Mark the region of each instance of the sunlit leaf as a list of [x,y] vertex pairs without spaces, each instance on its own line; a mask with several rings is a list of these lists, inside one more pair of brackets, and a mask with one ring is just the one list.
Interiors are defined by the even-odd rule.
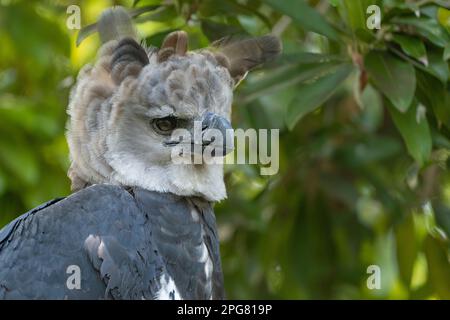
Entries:
[[2,7],[2,14],[3,26],[12,38],[19,51],[23,56],[22,59],[33,59],[36,63],[37,67],[46,66],[55,61],[51,58],[59,54],[68,56],[69,50],[68,36],[58,24],[41,15],[36,14],[31,7],[16,5]]
[[161,5],[145,5],[147,6],[142,6],[134,9],[130,9],[129,12],[130,16],[133,18],[135,18],[145,13],[153,11],[161,7]]
[[448,256],[447,251],[447,245],[440,240],[430,235],[425,239],[425,253],[427,258],[428,268],[429,272],[428,273],[430,280],[436,291],[442,299],[450,299],[450,265]]
[[[79,32],[77,36],[76,42],[76,46],[79,46],[84,39],[96,32],[97,32],[97,23],[93,23],[82,28]],[[129,10],[129,13],[132,18],[135,18],[139,16],[144,13],[158,9],[161,5],[148,5],[150,6],[145,6]]]
[[346,21],[350,28],[352,32],[353,36],[357,36],[361,39],[365,41],[369,41],[374,38],[372,34],[368,29],[366,24],[369,16],[367,13],[367,8],[371,5],[377,5],[377,1],[369,0],[362,0],[358,1],[348,0],[341,0],[339,3],[339,10],[342,16]]
[[97,23],[93,23],[82,28],[78,33],[76,41],[76,46],[79,46],[84,39],[96,32],[97,32]]
[[[178,18],[176,10],[174,6],[148,6],[146,10],[141,10],[136,12],[134,16],[134,21],[137,23],[144,23],[148,21],[155,21],[167,23],[173,19]],[[142,8],[138,8],[137,10]]]
[[400,275],[402,280],[407,287],[410,286],[413,269],[417,254],[418,248],[416,243],[416,239],[414,226],[414,222],[412,214],[407,214],[403,221],[395,227],[396,247],[396,252]]
[[440,24],[444,27],[450,32],[450,11],[448,8],[440,7],[439,7],[437,11],[437,18]]

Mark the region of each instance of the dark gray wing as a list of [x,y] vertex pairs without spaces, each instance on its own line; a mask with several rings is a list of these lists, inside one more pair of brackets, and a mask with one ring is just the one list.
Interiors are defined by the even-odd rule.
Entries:
[[[9,299],[175,299],[223,299],[223,284],[219,248],[214,216],[211,205],[204,201],[132,188],[128,192],[120,187],[108,185],[93,185],[63,200],[49,202],[16,219],[0,231],[0,298]],[[79,271],[80,287],[74,285],[75,269]]]
[[[122,188],[108,185],[94,185],[56,203],[51,202],[20,217],[0,231],[0,298],[7,299],[102,299],[106,298],[127,299],[153,299],[161,288],[160,279],[164,272],[162,261],[152,243],[149,228],[149,221],[138,208],[132,196]],[[81,278],[80,289],[67,285],[73,273],[67,273],[74,266],[79,268]]]

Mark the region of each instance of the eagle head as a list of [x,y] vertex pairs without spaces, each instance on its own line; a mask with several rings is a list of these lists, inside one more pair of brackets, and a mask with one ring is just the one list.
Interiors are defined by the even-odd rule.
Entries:
[[224,39],[213,44],[210,48],[188,52],[188,36],[183,30],[170,33],[159,48],[149,48],[139,43],[128,13],[122,7],[115,7],[104,12],[98,23],[98,28],[103,44],[99,51],[96,63],[83,68],[71,93],[68,111],[69,117],[67,136],[71,159],[71,166],[69,170],[73,191],[95,183],[109,183],[127,186],[137,186],[148,190],[172,193],[183,196],[198,196],[210,201],[219,201],[227,196],[223,178],[223,166],[221,161],[215,161],[233,150],[233,131],[230,123],[233,90],[251,69],[277,55],[281,49],[280,41],[272,35],[236,40]]

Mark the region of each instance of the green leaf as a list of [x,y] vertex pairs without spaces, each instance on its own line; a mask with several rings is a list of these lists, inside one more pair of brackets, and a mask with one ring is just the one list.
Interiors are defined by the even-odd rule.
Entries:
[[0,196],[6,191],[7,187],[7,179],[5,174],[1,171],[0,172]]
[[160,32],[158,32],[146,38],[145,41],[146,45],[151,46],[160,47],[166,36],[170,33],[174,31],[176,31],[176,29],[173,29],[171,28]]
[[393,35],[393,40],[399,44],[404,52],[414,58],[422,62],[427,63],[427,55],[425,46],[421,40],[415,37],[408,36],[397,34]]
[[[433,76],[438,79],[444,84],[448,81],[449,76],[450,72],[446,61],[442,59],[442,55],[443,55],[441,50],[435,50],[429,49],[427,53],[427,58],[426,65],[419,63],[412,59],[408,57],[404,57],[406,61],[407,61],[413,65],[417,68]],[[395,48],[394,51],[395,53]]]
[[424,249],[427,258],[428,270],[428,275],[429,279],[438,295],[443,299],[450,299],[450,264],[448,259],[447,250],[447,245],[440,240],[430,235],[429,234],[425,240]]
[[156,5],[161,3],[161,0],[134,0],[132,6],[135,7],[139,4],[139,6],[145,6],[152,5]]
[[445,60],[446,61],[450,59],[450,41],[446,46],[444,50],[443,56],[443,60]]
[[399,59],[387,53],[372,51],[365,57],[365,66],[376,87],[386,96],[399,111],[404,112],[410,107],[413,99],[416,85],[416,81],[414,67],[410,64]]
[[[426,117],[421,112],[425,108],[416,104],[410,107],[406,113],[402,113],[388,104],[388,108],[391,114],[393,120],[404,140],[409,153],[417,162],[421,167],[429,158],[432,147],[432,141],[429,126]],[[423,108],[418,110],[419,108]]]
[[364,29],[366,26],[366,9],[368,5],[368,0],[353,1],[355,0],[342,0],[341,2],[345,7],[347,14],[347,22],[354,31],[358,29]]
[[352,65],[348,64],[343,64],[334,69],[333,72],[319,78],[312,82],[300,85],[297,91],[297,96],[288,107],[285,120],[289,129],[293,129],[296,124],[303,116],[317,108],[330,98],[337,90],[339,86],[349,75],[353,69]]
[[450,32],[450,10],[442,7],[439,7],[437,11],[437,18],[440,24]]
[[328,0],[328,1],[332,6],[337,7],[340,1],[341,0]]
[[436,223],[438,227],[439,228],[440,228],[445,232],[447,237],[449,237],[450,235],[450,207],[441,202],[437,201],[433,201],[433,208],[435,215]]
[[144,6],[132,9],[129,10],[129,13],[132,18],[135,18],[147,12],[153,11],[161,7],[161,5],[147,5],[145,6]]
[[371,0],[360,0],[356,1],[352,0],[341,0],[339,6],[339,11],[342,18],[346,21],[350,28],[354,36],[358,36],[361,40],[369,41],[374,38],[371,32],[366,27],[368,17],[366,11],[369,6],[377,4],[377,1]]
[[439,79],[444,84],[448,81],[449,77],[449,70],[447,61],[443,60],[442,57],[442,51],[428,51],[428,57],[429,63],[425,70]]
[[330,62],[341,63],[350,61],[347,58],[339,55],[327,54],[316,53],[310,52],[302,52],[293,52],[282,54],[273,61],[265,64],[264,67],[266,69],[270,68],[274,68],[286,66],[289,64],[293,65],[296,64],[326,63]]
[[448,93],[444,84],[437,79],[422,71],[418,70],[416,71],[417,79],[417,88],[416,95],[419,101],[426,106],[432,109],[434,113],[438,120],[449,128],[450,128],[450,108],[448,107],[450,104],[450,96]]
[[56,22],[51,20],[41,13],[37,15],[37,11],[31,6],[21,6],[17,4],[14,5],[1,7],[2,15],[0,19],[1,24],[0,29],[4,30],[14,41],[14,43],[22,57],[23,61],[33,60],[36,67],[42,65],[48,67],[48,63],[55,63],[53,57],[58,54],[69,55],[70,49],[68,34]]
[[283,14],[291,17],[295,23],[306,30],[312,31],[323,35],[333,40],[338,40],[338,35],[334,28],[313,8],[308,5],[304,0],[290,1],[268,0],[263,0],[270,6],[277,11]]
[[341,148],[336,154],[338,159],[351,168],[355,168],[382,161],[393,157],[401,152],[402,147],[398,140],[387,136],[371,136],[373,137],[368,137],[364,140],[357,143],[349,143]]
[[241,27],[234,25],[218,23],[208,19],[201,19],[201,28],[203,32],[210,41],[218,40],[218,39],[237,34],[245,34],[244,30]]
[[[150,21],[154,21],[163,22],[167,24],[173,23],[172,20],[177,19],[184,20],[178,16],[174,6],[160,6],[159,8],[153,9],[149,9],[143,12],[137,11],[137,15],[133,16],[135,23],[144,23]],[[141,8],[135,9],[137,10]]]
[[79,30],[76,41],[76,46],[79,46],[87,37],[91,35],[97,31],[97,23],[95,23],[86,26]]
[[450,41],[450,36],[442,26],[438,23],[436,19],[427,18],[405,17],[397,17],[391,20],[399,24],[403,24],[407,25],[414,26],[419,34],[434,44],[440,47],[445,47]]
[[397,249],[396,252],[399,269],[400,276],[405,285],[408,287],[410,286],[414,264],[417,254],[417,246],[415,236],[414,222],[412,214],[408,214],[402,223],[396,226],[395,230],[396,244]]
[[198,14],[200,18],[207,18],[223,16],[231,17],[244,16],[255,16],[269,28],[271,27],[270,20],[263,13],[258,10],[255,10],[253,6],[249,3],[245,4],[240,1],[228,1],[206,0],[202,0],[199,5],[196,13]]
[[281,89],[322,75],[328,72],[334,66],[336,66],[336,62],[332,61],[332,62],[321,63],[299,64],[293,66],[291,65],[279,68],[263,74],[261,78],[253,82],[246,83],[244,87],[239,92],[239,96],[238,98],[240,102],[245,103],[249,102],[263,95],[275,92]]

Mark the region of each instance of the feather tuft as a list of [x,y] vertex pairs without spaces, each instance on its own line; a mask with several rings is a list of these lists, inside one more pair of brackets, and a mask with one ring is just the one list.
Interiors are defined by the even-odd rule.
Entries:
[[125,38],[131,38],[135,40],[138,39],[136,30],[133,25],[131,17],[124,7],[117,6],[112,8],[105,10],[102,14],[98,22],[98,26],[97,26],[101,41],[105,43],[112,40],[119,40]]
[[265,35],[260,37],[237,40],[230,38],[224,38],[213,43],[213,47],[217,49],[217,51],[226,57],[229,65],[228,69],[232,77],[239,80],[241,78],[250,70],[273,59],[281,53],[282,47],[280,39],[273,35]]

